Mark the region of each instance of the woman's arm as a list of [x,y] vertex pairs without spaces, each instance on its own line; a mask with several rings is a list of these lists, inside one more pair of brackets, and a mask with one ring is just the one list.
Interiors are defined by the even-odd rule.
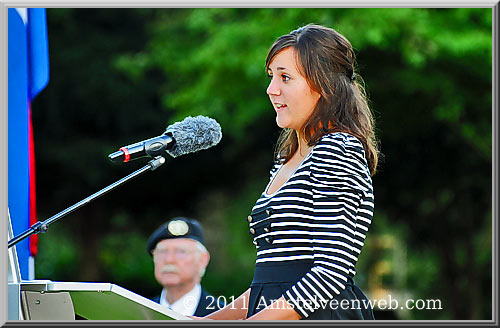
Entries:
[[247,315],[248,309],[248,305],[250,292],[250,288],[247,290],[232,302],[223,308],[202,318],[208,319],[217,320],[238,320],[245,319]]
[[287,301],[283,296],[262,310],[248,318],[248,320],[298,320],[302,318],[293,308]]

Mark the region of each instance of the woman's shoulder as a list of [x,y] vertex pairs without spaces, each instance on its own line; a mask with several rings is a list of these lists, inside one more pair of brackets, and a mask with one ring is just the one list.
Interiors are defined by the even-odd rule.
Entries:
[[335,132],[323,136],[313,148],[313,154],[310,169],[312,181],[318,186],[323,187],[334,188],[348,181],[350,185],[367,194],[372,193],[372,183],[369,170],[361,141],[351,134],[342,132]]
[[363,146],[361,142],[358,138],[351,134],[344,132],[335,132],[326,134],[319,139],[314,148],[327,148],[341,150],[344,152],[349,151],[354,151],[358,152],[359,151],[363,152]]
[[315,145],[313,149],[313,161],[316,159],[322,161],[330,159],[331,160],[339,160],[343,161],[347,159],[353,160],[363,166],[367,166],[363,145],[359,139],[353,135],[345,132],[334,132],[322,136]]

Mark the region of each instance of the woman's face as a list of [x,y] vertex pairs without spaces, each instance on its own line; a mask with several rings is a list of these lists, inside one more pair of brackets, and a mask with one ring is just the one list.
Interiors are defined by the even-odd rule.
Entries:
[[290,128],[299,131],[313,111],[321,95],[310,88],[305,77],[302,76],[298,68],[294,49],[290,47],[281,51],[274,57],[269,66],[268,73],[271,79],[271,81],[267,89],[267,93],[274,108],[277,114],[276,119],[277,125],[282,128]]

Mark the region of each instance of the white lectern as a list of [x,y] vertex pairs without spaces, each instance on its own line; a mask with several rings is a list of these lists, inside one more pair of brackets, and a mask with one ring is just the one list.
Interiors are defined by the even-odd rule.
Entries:
[[[21,279],[16,249],[14,245],[9,249],[8,298],[8,320],[73,320],[77,319],[102,320],[193,320],[180,314],[119,286],[109,283],[65,282],[57,282],[46,280],[23,281]],[[9,215],[8,239],[14,238]]]
[[21,303],[25,320],[74,320],[76,315],[84,319],[97,320],[191,320],[191,319],[121,287],[110,283],[61,282],[45,281],[27,281],[21,283]]

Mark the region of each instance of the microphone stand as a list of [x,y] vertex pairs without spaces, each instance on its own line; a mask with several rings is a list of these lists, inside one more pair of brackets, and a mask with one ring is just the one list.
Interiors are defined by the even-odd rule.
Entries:
[[49,225],[86,204],[108,192],[133,178],[149,170],[152,171],[156,169],[160,166],[165,163],[165,158],[161,156],[158,156],[149,161],[147,165],[116,182],[106,187],[68,208],[44,221],[35,223],[28,229],[22,233],[8,241],[8,248],[15,245],[33,234],[44,233],[48,230]]

